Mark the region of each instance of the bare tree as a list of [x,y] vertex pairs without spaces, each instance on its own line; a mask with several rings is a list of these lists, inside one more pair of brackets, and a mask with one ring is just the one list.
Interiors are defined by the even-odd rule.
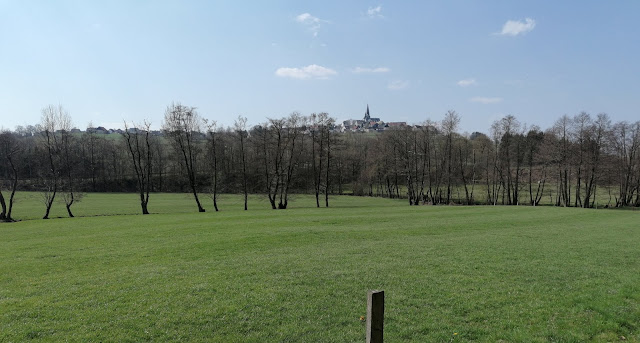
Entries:
[[316,206],[320,207],[319,195],[324,189],[325,195],[325,206],[328,207],[328,195],[330,164],[331,159],[330,150],[331,144],[330,127],[333,123],[333,119],[326,113],[314,114],[310,116],[311,154],[313,176],[313,180],[316,202]]
[[213,171],[212,180],[211,196],[213,203],[215,211],[219,211],[217,202],[218,196],[218,173],[219,169],[218,162],[219,155],[217,151],[219,145],[219,139],[217,131],[217,125],[216,121],[212,121],[211,123],[207,123],[207,127],[209,148],[209,158],[211,163],[211,167]]
[[163,129],[171,141],[175,151],[180,157],[181,164],[185,171],[193,195],[198,207],[198,212],[205,212],[198,198],[197,163],[200,150],[198,143],[202,121],[197,112],[195,107],[185,106],[179,103],[173,103],[166,108],[163,126]]
[[45,214],[43,219],[48,219],[50,211],[60,186],[62,167],[62,155],[63,143],[61,134],[70,130],[71,122],[68,112],[60,105],[56,106],[50,105],[42,110],[41,125],[42,142],[46,152],[48,163],[48,170],[44,176],[44,187],[41,193],[43,201],[45,205]]
[[435,138],[437,134],[436,124],[430,120],[428,120],[423,123],[421,130],[421,145],[419,150],[423,157],[423,175],[421,183],[424,189],[425,178],[426,176],[427,187],[426,191],[422,191],[423,202],[434,204],[436,203],[435,194],[436,192],[434,188],[435,180],[437,165],[434,161],[433,157],[435,150]]
[[[525,139],[526,151],[526,159],[528,167],[528,180],[529,200],[529,204],[536,207],[540,202],[544,193],[544,188],[546,183],[547,169],[547,164],[541,161],[540,154],[541,147],[544,140],[544,134],[537,126],[533,126],[529,131]],[[536,192],[534,193],[534,184],[536,184]]]
[[[86,130],[83,137],[85,141],[84,144],[88,150],[88,168],[91,180],[91,188],[93,192],[97,191],[97,160],[98,140],[94,130]],[[87,127],[93,127],[93,123],[89,122]]]
[[554,151],[554,160],[556,164],[558,180],[557,184],[556,199],[556,206],[571,206],[571,189],[570,180],[572,172],[571,155],[571,143],[570,139],[571,119],[566,115],[564,115],[556,121],[550,132],[556,137],[556,142]]
[[331,185],[329,180],[331,180],[330,175],[332,164],[332,153],[334,145],[335,140],[332,133],[332,129],[335,123],[335,119],[328,117],[325,123],[326,141],[326,166],[325,189],[325,207],[329,207],[329,194]]
[[298,160],[303,149],[299,148],[305,144],[297,144],[300,138],[304,139],[304,136],[300,135],[300,127],[303,119],[298,112],[293,112],[287,119],[287,133],[289,144],[288,143],[287,159],[285,162],[285,176],[283,180],[283,187],[280,196],[279,208],[286,209],[288,204],[288,196],[293,179]]
[[576,172],[575,179],[575,188],[574,207],[583,207],[583,201],[581,192],[582,188],[582,180],[585,167],[587,151],[589,143],[589,132],[593,124],[590,115],[584,111],[574,116],[572,123],[572,128],[571,133],[573,142],[575,142],[572,156],[573,158],[573,163]]
[[[625,122],[619,122],[614,125],[612,129],[612,141],[617,161],[616,166],[618,186],[618,192],[616,202],[616,207],[621,207],[633,205],[639,206],[640,182],[640,122],[631,123]],[[637,201],[633,201],[635,195]]]
[[0,213],[0,220],[9,221],[14,221],[12,217],[12,211],[14,203],[14,198],[18,183],[18,172],[17,165],[20,154],[22,150],[20,142],[17,139],[11,132],[7,131],[0,133],[0,158],[5,161],[8,167],[8,173],[10,176],[10,192],[8,205],[5,200],[0,188],[0,203],[2,207],[2,213]]
[[497,156],[497,169],[499,178],[502,185],[502,202],[511,205],[518,205],[520,196],[520,181],[522,174],[522,168],[526,152],[524,144],[525,139],[523,132],[527,130],[522,127],[518,120],[512,115],[508,115],[503,118],[495,122],[492,126],[496,140]]
[[74,217],[71,208],[75,202],[79,201],[82,197],[82,192],[77,192],[76,185],[76,179],[77,167],[79,163],[78,158],[76,139],[71,133],[71,117],[68,115],[61,117],[60,127],[59,131],[61,148],[60,154],[61,160],[61,171],[64,176],[62,179],[62,195],[69,218],[70,217]]
[[246,211],[248,208],[248,199],[247,176],[246,149],[246,140],[248,136],[248,133],[246,129],[247,117],[238,116],[234,123],[234,130],[237,136],[238,141],[240,145],[240,150],[242,166],[242,184],[244,196],[244,210]]
[[586,151],[587,149],[587,166],[584,180],[584,188],[585,194],[583,203],[583,207],[593,207],[595,203],[595,196],[597,183],[602,169],[604,169],[600,166],[602,158],[601,155],[606,142],[606,136],[610,131],[611,123],[606,113],[599,113],[596,120],[591,126],[589,130],[587,146]]
[[445,161],[447,168],[447,186],[446,203],[448,204],[451,200],[452,189],[453,159],[453,136],[457,129],[460,122],[460,117],[455,111],[449,110],[445,115],[441,123],[443,132],[446,137],[446,156]]
[[300,137],[300,124],[303,119],[299,114],[293,113],[287,118],[269,119],[269,122],[255,131],[260,136],[255,139],[259,147],[263,166],[264,179],[267,193],[272,209],[286,209],[288,205],[288,195],[294,175],[295,168],[301,151],[302,144],[298,144]]
[[132,167],[136,176],[137,188],[139,195],[142,212],[144,214],[149,214],[148,208],[149,194],[151,190],[152,180],[153,153],[154,147],[150,135],[150,123],[146,121],[142,125],[138,126],[133,123],[130,129],[125,121],[124,126],[124,130],[122,133],[126,147],[132,162]]
[[469,205],[473,204],[474,200],[474,194],[476,171],[476,152],[473,146],[473,142],[465,137],[459,136],[456,143],[458,152],[459,171],[463,188],[464,186],[466,204]]

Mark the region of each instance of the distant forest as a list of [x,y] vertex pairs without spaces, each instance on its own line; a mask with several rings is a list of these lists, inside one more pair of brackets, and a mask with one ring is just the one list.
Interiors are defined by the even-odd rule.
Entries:
[[198,209],[205,212],[202,196],[218,210],[217,195],[221,193],[243,194],[246,200],[248,194],[264,194],[273,209],[287,209],[289,193],[315,194],[317,206],[329,206],[329,195],[334,194],[404,198],[409,205],[446,204],[539,205],[544,197],[546,204],[587,208],[640,206],[640,122],[612,122],[606,114],[591,115],[583,113],[558,118],[553,126],[545,130],[522,123],[511,114],[494,122],[489,133],[475,132],[469,135],[458,133],[460,117],[455,111],[448,111],[442,120],[394,127],[381,132],[338,132],[335,120],[325,113],[303,116],[297,113],[281,118],[268,119],[263,123],[248,128],[246,118],[238,117],[232,127],[221,127],[199,115],[195,108],[175,103],[167,107],[160,132],[151,132],[149,123],[125,123],[125,129],[116,134],[102,134],[95,130],[72,130],[71,115],[61,106],[49,106],[43,109],[41,122],[36,125],[2,132],[0,138],[1,219],[10,221],[16,190],[37,191],[42,195],[43,217],[47,219],[53,202],[59,201],[65,204],[69,216],[73,216],[73,206],[85,192],[135,192],[140,198],[141,211],[148,214],[147,205],[154,192],[190,192]]

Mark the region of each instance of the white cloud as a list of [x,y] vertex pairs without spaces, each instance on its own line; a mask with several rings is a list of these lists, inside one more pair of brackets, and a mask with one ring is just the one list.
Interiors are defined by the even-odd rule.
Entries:
[[469,101],[484,104],[493,104],[502,102],[503,99],[499,97],[483,97],[477,96],[470,99],[469,100]]
[[320,27],[322,23],[328,23],[328,21],[319,18],[312,15],[308,13],[304,13],[296,16],[295,20],[300,23],[308,27],[308,28],[312,33],[314,37],[317,37]]
[[367,16],[370,18],[383,18],[385,17],[381,14],[382,8],[380,4],[379,6],[375,7],[369,7],[367,11]]
[[386,67],[369,68],[357,67],[351,70],[352,73],[360,74],[363,73],[383,73],[390,72],[390,69]]
[[468,79],[464,79],[457,82],[457,86],[458,85],[462,87],[466,87],[478,84],[474,78],[470,78]]
[[390,90],[401,90],[407,88],[409,85],[409,81],[403,80],[394,80],[389,83],[387,87]]
[[524,21],[512,20],[508,20],[503,26],[502,31],[498,35],[516,36],[520,34],[524,34],[531,31],[535,28],[536,24],[535,20],[527,17]]
[[280,77],[287,77],[297,79],[326,79],[333,75],[337,75],[336,71],[332,69],[313,64],[308,66],[300,68],[289,68],[283,67],[276,70],[275,74]]
[[306,24],[320,23],[322,20],[316,17],[315,17],[308,13],[305,13],[301,14],[296,17],[296,21]]

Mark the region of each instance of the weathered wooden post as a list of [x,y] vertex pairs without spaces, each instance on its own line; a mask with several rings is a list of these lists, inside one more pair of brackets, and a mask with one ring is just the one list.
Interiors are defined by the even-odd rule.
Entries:
[[383,343],[384,306],[384,291],[380,290],[370,290],[368,293],[367,310],[366,339],[366,343]]

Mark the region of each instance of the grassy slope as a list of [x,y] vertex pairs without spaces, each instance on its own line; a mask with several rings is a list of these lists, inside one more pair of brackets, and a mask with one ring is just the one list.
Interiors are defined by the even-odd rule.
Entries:
[[[520,207],[410,207],[396,200],[345,197],[335,200],[331,209],[315,209],[311,197],[300,196],[288,211],[270,211],[266,202],[253,199],[248,212],[241,211],[238,197],[228,197],[221,213],[180,213],[196,209],[186,195],[163,195],[152,198],[151,210],[162,214],[26,221],[0,225],[0,341],[20,341],[31,338],[53,341],[146,341],[180,340],[234,342],[343,342],[364,340],[364,325],[357,319],[366,312],[366,289],[384,289],[387,297],[385,335],[388,341],[462,341],[557,342],[614,341],[625,335],[627,341],[640,342],[640,264],[638,212],[626,211]],[[109,208],[112,213],[137,213],[135,195],[89,195],[78,207],[78,214],[93,214],[95,210]],[[22,217],[38,217],[29,213],[25,197]]]

